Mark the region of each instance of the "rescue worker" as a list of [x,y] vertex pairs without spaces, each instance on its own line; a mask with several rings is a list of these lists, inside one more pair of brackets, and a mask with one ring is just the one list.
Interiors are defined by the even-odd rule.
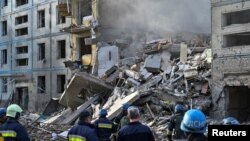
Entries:
[[207,141],[207,139],[205,135],[204,134],[206,130],[207,124],[205,115],[199,110],[195,109],[190,109],[192,110],[188,110],[184,115],[181,125],[181,131],[182,129],[185,133],[187,137],[188,141]]
[[30,141],[29,135],[28,134],[24,126],[19,123],[18,121],[21,115],[22,109],[19,105],[15,104],[12,104],[7,107],[6,115],[7,117],[7,121],[2,125],[1,130],[2,137],[4,138],[4,141]]
[[232,117],[227,117],[229,118],[225,118],[222,120],[222,124],[225,125],[240,125],[240,123],[236,118]]
[[138,108],[133,106],[132,106],[128,108],[128,117],[130,121],[130,123],[119,130],[118,134],[117,141],[155,141],[153,134],[148,126],[144,125],[139,122],[140,118],[140,113]]
[[5,123],[7,119],[6,112],[6,108],[0,108],[0,129],[1,127],[4,123]]
[[128,115],[128,112],[127,111],[130,105],[127,103],[123,104],[122,107],[123,115],[120,122],[119,130],[120,129],[124,126],[129,124],[129,119],[127,115]]
[[[7,118],[6,115],[6,108],[0,108],[0,129],[4,123],[5,123]],[[4,137],[3,139],[2,134],[0,134],[0,141],[4,141]]]
[[127,109],[128,109],[130,105],[127,103],[126,103],[122,105],[122,113],[115,117],[113,123],[116,133],[112,134],[112,141],[116,141],[117,139],[117,131],[119,131],[119,129],[120,129],[124,126],[129,124],[129,120],[127,116]]
[[172,135],[174,129],[175,131],[173,138],[174,139],[184,139],[186,138],[183,131],[180,128],[181,123],[184,115],[184,109],[183,105],[179,104],[178,103],[175,107],[174,112],[175,114],[171,117],[170,122],[168,126],[167,137],[168,141],[172,141]]
[[101,109],[99,113],[99,119],[94,122],[94,126],[96,130],[97,135],[99,139],[99,141],[110,141],[111,134],[115,132],[115,129],[112,122],[108,119],[106,118],[107,112],[107,110],[105,109]]
[[68,133],[68,141],[98,141],[97,135],[96,134],[95,129],[91,128],[93,127],[91,124],[91,115],[89,111],[84,110],[84,111],[81,112],[79,116],[79,123],[72,127]]

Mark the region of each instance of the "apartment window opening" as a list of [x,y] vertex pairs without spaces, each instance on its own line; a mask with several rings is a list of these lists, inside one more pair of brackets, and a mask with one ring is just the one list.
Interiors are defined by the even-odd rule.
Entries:
[[44,93],[45,95],[46,91],[46,80],[45,76],[38,76],[38,86],[37,91],[39,94]]

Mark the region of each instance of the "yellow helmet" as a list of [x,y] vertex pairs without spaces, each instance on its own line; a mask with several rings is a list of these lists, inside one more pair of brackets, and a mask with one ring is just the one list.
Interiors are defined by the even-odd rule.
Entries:
[[12,104],[8,106],[7,109],[6,116],[16,118],[17,113],[21,113],[23,111],[21,107],[19,105],[15,104]]

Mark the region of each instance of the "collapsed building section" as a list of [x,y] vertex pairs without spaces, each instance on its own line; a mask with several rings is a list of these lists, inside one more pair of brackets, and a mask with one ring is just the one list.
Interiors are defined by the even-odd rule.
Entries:
[[239,0],[231,1],[224,1],[212,0],[212,37],[213,59],[212,71],[213,87],[213,98],[214,110],[210,113],[218,118],[222,118],[226,116],[231,116],[235,117],[241,121],[241,122],[250,120],[250,106],[249,102],[250,98],[249,91],[250,93],[250,85],[249,64],[250,66],[249,53],[250,55],[249,48],[250,43],[249,40],[249,33],[250,29],[249,26],[250,22],[249,18],[250,12],[250,2],[248,1],[243,2]]

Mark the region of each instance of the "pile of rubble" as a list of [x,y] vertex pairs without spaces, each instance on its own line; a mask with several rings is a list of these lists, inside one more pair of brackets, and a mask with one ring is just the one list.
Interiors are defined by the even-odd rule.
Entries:
[[[66,108],[60,112],[54,115],[42,120],[40,124],[36,125],[37,121],[29,125],[28,130],[35,134],[44,132],[48,133],[48,138],[52,138],[52,134],[57,135],[61,138],[65,138],[67,133],[61,133],[68,130],[70,126],[61,126],[64,125],[73,125],[76,121],[79,114],[82,110],[87,109],[92,111],[94,121],[98,116],[99,108],[104,108],[108,110],[108,118],[112,120],[121,113],[121,107],[123,103],[127,103],[138,106],[141,110],[142,116],[142,121],[153,129],[159,138],[163,136],[166,128],[166,124],[169,120],[173,112],[173,108],[176,103],[183,103],[187,108],[199,108],[206,113],[209,109],[211,104],[210,86],[211,66],[211,49],[208,47],[189,47],[185,44],[173,44],[170,40],[164,39],[159,39],[143,44],[143,49],[136,57],[132,57],[120,59],[118,54],[113,55],[112,53],[119,53],[117,45],[102,44],[97,53],[96,65],[93,69],[98,69],[98,73],[94,75],[84,72],[77,72],[72,78],[66,89],[57,104],[62,105]],[[102,59],[98,61],[98,56],[103,56],[106,51],[109,62],[105,63],[105,67],[99,67],[104,64],[101,63]],[[31,131],[36,129],[35,133]],[[104,48],[107,50],[101,50]]]

